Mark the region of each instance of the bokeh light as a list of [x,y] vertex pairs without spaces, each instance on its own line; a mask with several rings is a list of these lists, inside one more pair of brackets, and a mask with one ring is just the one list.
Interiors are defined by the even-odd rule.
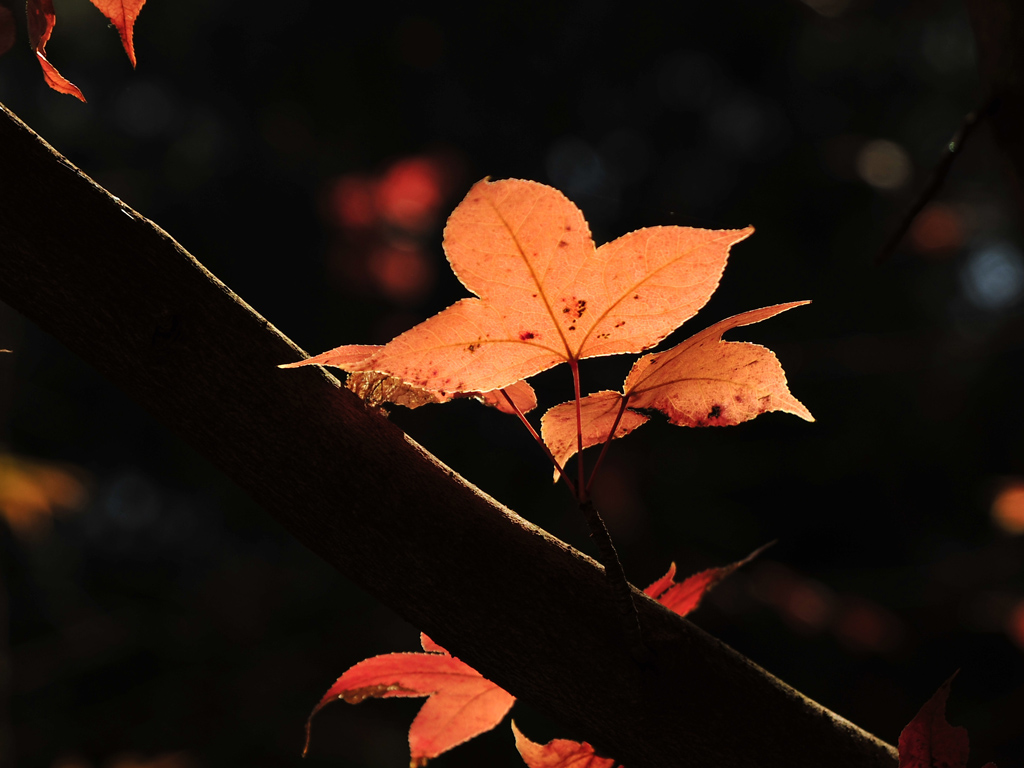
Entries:
[[1024,479],[1014,479],[1005,482],[994,498],[991,507],[991,517],[993,522],[997,527],[1005,532],[1016,535],[1024,533]]
[[856,161],[857,172],[861,179],[873,187],[886,191],[899,189],[909,181],[913,169],[910,158],[905,149],[895,142],[883,139],[876,139],[865,144],[859,151]]

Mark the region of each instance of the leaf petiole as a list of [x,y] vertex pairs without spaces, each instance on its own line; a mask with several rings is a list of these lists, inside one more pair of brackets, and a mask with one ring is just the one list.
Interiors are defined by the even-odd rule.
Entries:
[[541,437],[527,419],[519,407],[510,396],[506,393],[505,389],[499,390],[510,406],[552,463],[558,472],[560,477],[564,480],[575,498],[579,498],[576,487],[563,470],[563,468],[555,458]]
[[581,505],[587,502],[587,491],[588,487],[585,483],[585,475],[583,457],[583,441],[581,395],[578,360],[570,358],[569,362],[573,377],[577,427],[577,451],[576,455],[578,484],[579,491],[577,498]]
[[604,442],[602,449],[592,470],[585,489],[588,494],[598,472],[598,470],[613,439],[617,428],[623,415],[629,398],[629,393],[622,398],[619,411],[615,419],[608,436]]

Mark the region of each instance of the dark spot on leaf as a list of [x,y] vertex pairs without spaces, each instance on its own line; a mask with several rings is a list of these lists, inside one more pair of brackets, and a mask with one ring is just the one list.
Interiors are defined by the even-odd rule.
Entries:
[[743,402],[743,400],[742,396],[738,395],[737,394],[734,398],[736,402]]
[[569,307],[564,307],[566,308],[563,308],[562,312],[568,314],[570,311]]
[[565,228],[566,231],[572,231],[572,229],[571,225],[566,225]]
[[585,312],[586,308],[586,300],[577,300],[576,313],[577,311],[577,317],[581,317],[584,312]]
[[638,294],[635,294],[633,297],[634,300],[639,300],[639,298],[640,298]]
[[622,320],[617,323],[616,323],[614,327],[617,328],[624,326],[626,323],[626,321]]
[[560,240],[558,244],[558,247],[565,247],[568,245],[567,241],[561,240]]
[[539,295],[537,293],[533,293],[532,296],[534,298],[535,298]]
[[721,414],[721,407],[718,405],[714,405],[711,409],[710,413],[708,414],[708,418],[711,419],[718,418]]
[[519,339],[524,341],[536,338],[536,333],[529,331],[524,331],[519,334]]
[[475,349],[479,346],[476,344],[471,344],[467,347],[467,351],[471,353],[475,352]]
[[576,330],[576,326],[574,325],[573,325],[568,328],[569,331],[574,331]]

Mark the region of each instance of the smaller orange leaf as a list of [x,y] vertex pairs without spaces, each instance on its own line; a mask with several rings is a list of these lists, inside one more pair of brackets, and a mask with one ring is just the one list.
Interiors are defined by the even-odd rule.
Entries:
[[637,362],[626,379],[624,390],[631,408],[659,410],[667,415],[671,423],[683,426],[720,426],[735,425],[769,411],[785,411],[809,421],[814,420],[809,411],[789,392],[784,371],[773,353],[762,346],[744,342],[723,342],[721,336],[730,329],[762,321],[789,309],[809,303],[802,301],[776,305],[747,312],[723,320],[668,351],[646,355]]
[[579,742],[563,739],[555,739],[544,745],[533,742],[520,732],[513,721],[512,726],[518,750],[529,768],[614,768],[615,760],[597,756],[592,746],[586,742]]
[[[544,442],[559,465],[565,468],[565,462],[578,451],[576,401],[570,401],[550,408],[541,419],[541,431]],[[583,449],[605,442],[622,408],[622,394],[611,391],[601,391],[580,399]],[[626,409],[615,427],[614,439],[623,437],[649,420],[645,415]],[[558,469],[554,473],[554,481],[558,481]]]
[[693,575],[678,584],[674,579],[676,568],[674,561],[670,566],[669,572],[646,588],[644,592],[684,618],[699,606],[704,596],[714,587],[741,567],[752,561],[775,542],[772,542],[761,547],[743,559],[725,566],[705,570]]
[[133,29],[135,21],[147,0],[91,0],[94,6],[102,12],[117,29],[126,53],[133,67],[137,66],[133,43]]
[[334,683],[310,714],[306,726],[306,742],[302,755],[308,752],[312,719],[324,706],[339,699],[354,704],[369,698],[428,697],[410,727],[409,737],[412,765],[421,766],[434,757],[496,726],[516,701],[513,696],[483,677],[470,666],[455,658],[425,635],[421,633],[421,645],[427,653],[396,653],[372,657],[353,666]]
[[[637,361],[625,381],[623,394],[605,390],[582,398],[580,404],[584,448],[605,442],[625,397],[628,403],[612,438],[618,438],[630,433],[649,419],[639,410],[658,410],[668,416],[670,423],[683,426],[725,426],[737,424],[769,411],[783,411],[814,421],[810,413],[788,390],[784,371],[772,351],[755,344],[722,341],[722,335],[731,328],[757,323],[808,301],[776,305],[740,314],[719,322],[669,350],[648,354]],[[545,443],[561,466],[577,451],[575,401],[555,406],[542,417],[542,432]]]

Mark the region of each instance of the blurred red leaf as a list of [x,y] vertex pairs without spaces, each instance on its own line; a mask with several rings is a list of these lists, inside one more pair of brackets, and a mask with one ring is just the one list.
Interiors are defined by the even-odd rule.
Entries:
[[86,101],[81,91],[72,83],[62,76],[56,68],[47,60],[45,48],[54,28],[56,19],[52,0],[27,0],[26,11],[30,46],[37,56],[44,75],[44,79],[51,88],[61,93],[74,96],[84,102]]
[[[624,384],[623,393],[601,392],[583,398],[580,402],[584,448],[606,441],[625,398],[627,406],[613,438],[621,437],[647,421],[646,416],[627,416],[632,409],[662,411],[672,424],[684,426],[720,426],[735,425],[769,411],[784,411],[813,422],[811,414],[788,390],[785,374],[775,355],[768,349],[751,343],[722,341],[722,335],[730,329],[762,321],[789,309],[809,303],[805,301],[776,305],[740,314],[719,322],[669,350],[646,355],[635,363]],[[577,451],[575,400],[551,408],[542,419],[543,439],[561,466]]]
[[520,732],[513,721],[512,726],[518,750],[529,768],[613,768],[616,762],[612,759],[597,757],[591,744],[556,738],[544,745],[533,742]]
[[336,700],[357,704],[368,698],[429,697],[410,726],[409,741],[413,766],[421,766],[446,751],[496,726],[516,701],[513,696],[484,678],[471,667],[455,658],[425,635],[421,635],[421,645],[427,653],[396,653],[373,657],[358,663],[347,671],[334,683],[311,713],[307,721],[303,756],[308,752],[312,718],[326,705]]
[[676,568],[674,561],[665,575],[646,588],[644,592],[681,616],[685,617],[699,606],[704,596],[721,581],[757,557],[775,542],[772,542],[761,547],[743,559],[725,566],[705,570],[693,575],[678,584],[674,579]]
[[[700,309],[717,286],[731,245],[749,236],[753,229],[716,231],[674,227],[655,227],[632,232],[596,250],[581,211],[558,190],[535,182],[519,180],[477,182],[449,218],[443,243],[453,270],[466,287],[480,298],[464,299],[392,340],[369,359],[344,368],[385,372],[420,387],[440,392],[487,391],[501,388],[559,364],[592,356],[636,352],[654,345]],[[305,362],[323,364],[329,353]]]
[[[969,754],[969,737],[965,728],[951,726],[945,719],[945,709],[952,681],[956,676],[955,672],[936,692],[901,733],[898,742],[899,768],[966,768]],[[984,768],[995,768],[994,763],[989,763]]]
[[8,8],[4,6],[0,6],[0,55],[6,53],[13,45],[16,39],[16,23],[12,11]]
[[0,454],[0,516],[19,537],[31,539],[48,531],[59,511],[73,511],[81,508],[87,499],[87,487],[84,476],[77,468],[37,461],[9,454]]
[[136,65],[136,58],[133,43],[133,32],[134,24],[146,0],[91,0],[94,6],[100,10],[110,21],[118,31],[125,51],[134,69]]
[[390,167],[376,186],[374,200],[381,217],[391,224],[416,232],[429,228],[444,199],[445,191],[444,170],[439,162],[429,157],[410,157],[396,162]]

